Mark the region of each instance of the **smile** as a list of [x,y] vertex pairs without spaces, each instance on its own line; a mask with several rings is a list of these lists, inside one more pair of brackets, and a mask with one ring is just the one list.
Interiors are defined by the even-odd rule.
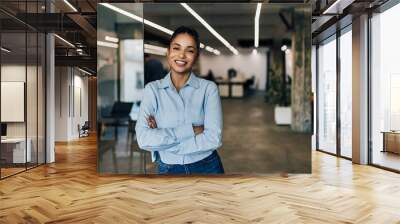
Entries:
[[187,62],[179,60],[175,60],[175,63],[180,66],[183,66],[187,64]]

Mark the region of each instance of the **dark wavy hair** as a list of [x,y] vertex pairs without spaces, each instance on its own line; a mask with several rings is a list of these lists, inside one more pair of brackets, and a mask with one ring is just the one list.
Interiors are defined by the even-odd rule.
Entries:
[[196,56],[197,58],[200,52],[200,43],[199,36],[198,32],[194,29],[190,27],[182,26],[181,26],[176,29],[175,30],[171,37],[169,41],[169,47],[176,36],[180,34],[185,33],[191,36],[192,36],[195,41],[196,44],[197,54]]

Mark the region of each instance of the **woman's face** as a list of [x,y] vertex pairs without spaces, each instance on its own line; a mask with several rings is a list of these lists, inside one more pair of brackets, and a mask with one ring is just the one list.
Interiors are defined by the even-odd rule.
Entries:
[[193,37],[185,33],[181,33],[176,36],[171,43],[167,53],[167,57],[169,65],[172,71],[179,74],[186,74],[190,72],[196,60],[197,54],[198,49],[196,49],[196,43]]

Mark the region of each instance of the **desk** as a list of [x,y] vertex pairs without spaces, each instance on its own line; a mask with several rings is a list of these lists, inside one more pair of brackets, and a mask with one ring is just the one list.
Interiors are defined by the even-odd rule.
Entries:
[[394,132],[396,131],[385,131],[380,133],[383,133],[383,148],[382,152],[390,152],[398,154],[400,154],[400,131]]
[[[25,138],[7,138],[5,139],[1,139],[1,150],[2,150],[1,154],[3,158],[1,159],[5,159],[6,163],[22,163],[31,162],[31,146],[32,142],[30,138],[27,138],[27,143],[26,152],[25,149]],[[27,162],[26,160],[27,157]]]
[[244,89],[245,81],[237,80],[216,80],[216,83],[218,86],[221,98],[222,97],[239,98],[243,98],[244,96]]

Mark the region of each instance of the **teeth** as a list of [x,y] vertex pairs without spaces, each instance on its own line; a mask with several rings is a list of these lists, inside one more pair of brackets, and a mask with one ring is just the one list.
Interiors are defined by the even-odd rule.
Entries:
[[187,63],[183,61],[176,60],[175,62],[180,65],[185,65]]

